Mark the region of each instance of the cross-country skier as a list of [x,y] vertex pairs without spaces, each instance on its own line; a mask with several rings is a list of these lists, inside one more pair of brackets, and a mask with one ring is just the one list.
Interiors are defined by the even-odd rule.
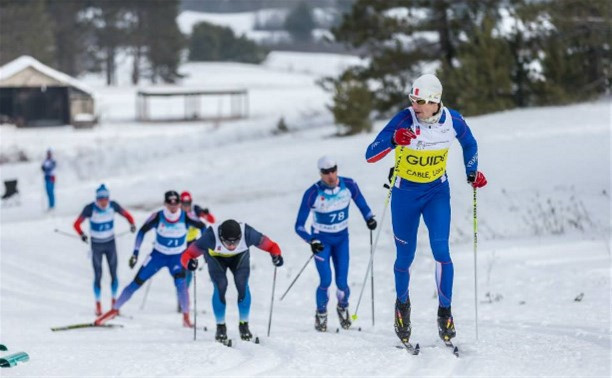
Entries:
[[[329,298],[328,292],[332,279],[330,260],[333,261],[337,291],[337,311],[341,326],[347,330],[351,325],[351,321],[348,310],[350,291],[347,280],[349,267],[349,237],[348,226],[349,206],[352,199],[359,209],[369,229],[374,230],[377,224],[373,214],[355,181],[350,178],[338,176],[336,161],[325,155],[318,160],[318,167],[321,179],[304,192],[294,229],[300,237],[310,245],[312,251],[315,255],[316,266],[320,277],[320,282],[316,292],[315,330],[326,332],[327,326],[327,306]],[[305,224],[312,210],[314,215],[310,234],[306,229]]]
[[110,192],[103,183],[96,191],[96,201],[86,205],[76,220],[73,225],[74,228],[81,238],[83,242],[88,243],[88,236],[81,230],[81,224],[85,219],[89,218],[90,231],[92,254],[92,262],[95,276],[93,288],[96,302],[95,313],[98,316],[102,314],[102,308],[100,300],[101,292],[102,258],[105,254],[109,268],[111,277],[111,286],[112,302],[111,306],[115,304],[118,286],[117,269],[117,256],[114,229],[114,217],[116,212],[126,218],[130,225],[130,231],[133,233],[137,230],[132,215],[115,201],[109,201]]
[[446,168],[449,146],[457,138],[463,149],[463,158],[468,182],[476,189],[486,185],[487,181],[483,173],[477,170],[478,164],[477,143],[464,119],[459,112],[445,107],[441,102],[442,85],[437,77],[431,74],[425,74],[416,79],[409,96],[412,106],[402,110],[392,118],[366,150],[366,160],[373,164],[395,149],[396,176],[392,191],[391,211],[394,235],[397,252],[394,268],[396,293],[395,316],[395,332],[403,342],[408,342],[411,332],[409,286],[409,269],[415,256],[417,232],[421,214],[429,232],[430,244],[436,264],[436,280],[439,304],[437,320],[440,338],[449,342],[456,334],[451,308],[454,269],[449,250],[449,238],[451,213],[449,184],[446,173]]
[[183,254],[181,258],[182,265],[192,271],[196,269],[198,264],[197,259],[200,255],[204,256],[214,288],[212,303],[217,325],[215,340],[222,342],[227,341],[227,328],[225,322],[226,303],[225,296],[228,284],[226,273],[228,268],[232,273],[238,294],[239,328],[241,339],[249,341],[253,336],[249,329],[249,317],[251,301],[251,296],[248,283],[250,272],[250,254],[249,247],[254,246],[270,253],[273,264],[278,267],[283,266],[283,259],[279,245],[246,223],[240,223],[230,218],[220,224],[209,227],[196,242],[191,245]]
[[156,237],[153,250],[147,258],[131,283],[125,287],[112,309],[97,319],[94,324],[101,325],[115,317],[124,303],[128,301],[141,285],[159,271],[163,267],[167,267],[174,280],[180,301],[183,318],[183,327],[193,327],[189,315],[189,302],[185,282],[185,271],[181,265],[180,258],[186,247],[186,235],[188,226],[195,226],[202,230],[206,228],[205,224],[199,220],[192,218],[180,209],[180,201],[179,194],[175,191],[167,191],[164,196],[165,208],[153,213],[137,233],[133,254],[128,262],[131,269],[136,265],[140,247],[146,232],[155,228],[156,232]]
[[[181,206],[182,210],[193,218],[199,218],[205,220],[209,224],[213,224],[215,221],[215,217],[207,208],[203,208],[196,204],[193,204],[193,200],[191,195],[188,191],[184,191],[180,194]],[[200,229],[190,225],[187,232],[187,248],[198,239],[201,235]],[[194,273],[188,270],[186,272],[186,284],[188,296],[189,296],[189,289]],[[179,312],[181,311],[180,306],[180,298],[178,298],[178,303],[177,307]]]
[[53,156],[52,150],[48,149],[46,153],[46,158],[43,162],[41,168],[44,174],[45,188],[48,199],[48,211],[55,209],[55,198],[54,189],[56,180],[55,171],[57,164]]

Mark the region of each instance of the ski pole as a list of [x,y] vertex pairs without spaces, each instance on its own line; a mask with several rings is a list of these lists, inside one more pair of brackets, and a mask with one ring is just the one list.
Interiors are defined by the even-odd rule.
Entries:
[[275,288],[277,273],[277,268],[275,265],[274,270],[272,292],[270,310],[268,328],[267,335],[269,338],[270,334],[271,326],[273,309],[274,299]]
[[193,275],[193,285],[194,305],[194,331],[193,333],[194,341],[196,341],[197,319],[197,278],[196,280],[197,275],[197,273],[196,275],[197,270],[193,270],[195,271],[191,272]]
[[302,268],[294,279],[281,297],[280,300],[282,301],[286,295],[295,283],[297,280],[314,256],[314,254],[311,254],[311,255]]
[[[371,271],[371,282],[372,310],[372,325],[374,328],[375,324],[375,304],[374,283],[374,275],[373,262],[372,260]],[[373,233],[371,229],[370,231],[370,253],[372,256],[373,250],[372,252],[373,238]]]
[[148,295],[152,280],[150,278],[149,281],[145,290],[145,292],[142,303],[141,302],[140,310],[143,310],[145,306],[145,305]]
[[373,260],[376,249],[379,239],[386,214],[388,206],[389,205],[392,192],[392,188],[394,187],[398,172],[399,168],[399,163],[402,159],[404,150],[404,146],[402,146],[399,152],[395,163],[393,175],[391,181],[386,199],[384,205],[383,211],[380,222],[380,225],[378,229],[374,243],[371,249],[371,255],[361,289],[361,290],[354,314],[352,316],[352,320],[357,320],[358,316],[357,315],[359,307],[363,294],[371,268],[373,264]]
[[474,298],[475,312],[475,328],[476,340],[478,340],[478,306],[477,281],[477,220],[477,190],[474,186],[473,191],[473,222],[474,242],[473,246],[474,254],[474,290],[475,294]]
[[73,238],[80,239],[80,236],[60,230],[56,228],[55,227],[54,232],[55,232],[61,235]]

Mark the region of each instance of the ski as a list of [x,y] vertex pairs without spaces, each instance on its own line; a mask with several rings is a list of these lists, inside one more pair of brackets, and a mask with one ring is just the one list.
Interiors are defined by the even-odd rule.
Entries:
[[[343,331],[354,331],[361,332],[362,330],[362,328],[360,327],[356,328],[342,328]],[[336,329],[336,333],[340,333],[340,327],[337,327]]]
[[54,327],[51,328],[52,331],[60,331],[77,329],[88,328],[123,328],[123,325],[119,324],[110,324],[96,325],[93,323],[82,323],[80,324],[74,324],[66,326]]
[[232,339],[226,339],[224,340],[215,340],[218,342],[223,345],[227,347],[232,347]]
[[397,345],[396,348],[400,349],[404,349],[409,353],[413,355],[419,355],[420,351],[420,346],[417,342],[414,346],[409,342],[405,342],[407,343],[402,342],[402,345]]
[[18,364],[19,363],[21,363],[29,361],[29,355],[25,352],[19,352],[0,357],[0,366],[4,368],[7,367],[12,367]]
[[443,341],[446,347],[451,348],[452,350],[453,355],[455,355],[458,359],[459,357],[459,351],[458,347],[454,345],[451,341]]

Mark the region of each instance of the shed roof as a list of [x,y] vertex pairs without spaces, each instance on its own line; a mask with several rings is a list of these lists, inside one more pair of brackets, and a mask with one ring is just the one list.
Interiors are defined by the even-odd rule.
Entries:
[[[89,87],[78,80],[68,75],[54,69],[44,64],[32,57],[24,55],[0,67],[0,87],[36,87],[41,86],[41,78],[33,79],[33,75],[27,73],[32,70],[37,71],[52,81],[43,83],[44,84],[50,84],[73,87],[92,96],[93,92]],[[22,76],[18,76],[21,72]]]

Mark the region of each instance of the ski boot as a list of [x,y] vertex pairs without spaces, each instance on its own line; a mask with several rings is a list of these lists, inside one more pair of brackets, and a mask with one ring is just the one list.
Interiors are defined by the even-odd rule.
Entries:
[[248,322],[241,321],[239,324],[239,330],[241,339],[245,341],[249,341],[251,340],[253,336],[250,331],[249,329]]
[[317,311],[315,315],[315,329],[320,332],[326,332],[327,330],[327,312],[321,312]]
[[226,325],[224,324],[217,324],[217,327],[215,336],[215,340],[224,343],[228,341]]
[[[116,299],[117,298],[112,298],[111,301],[111,309],[115,307]],[[120,313],[118,309],[117,315],[120,315]]]
[[402,303],[398,300],[396,300],[395,311],[395,330],[396,334],[403,343],[408,343],[411,335],[411,324],[410,320],[411,306],[409,298],[406,303]]
[[348,330],[351,326],[352,322],[349,314],[348,307],[341,307],[339,304],[337,307],[337,311],[339,319],[340,324],[343,329]]
[[190,318],[188,311],[187,313],[183,313],[183,327],[188,328],[192,328],[195,326],[191,323]]
[[439,307],[437,319],[439,335],[442,340],[446,343],[456,336],[456,332],[450,306],[447,308]]
[[98,316],[102,315],[102,310],[101,303],[100,301],[96,301],[95,310],[95,315]]
[[119,311],[115,309],[111,309],[111,310],[107,312],[103,315],[99,317],[94,321],[94,325],[96,326],[100,326],[111,320],[117,316],[119,312]]

